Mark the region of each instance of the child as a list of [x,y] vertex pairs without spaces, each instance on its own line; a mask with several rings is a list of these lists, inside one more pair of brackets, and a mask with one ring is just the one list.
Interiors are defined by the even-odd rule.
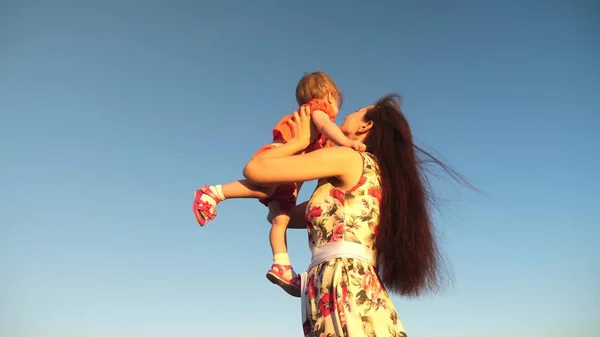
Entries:
[[[199,224],[203,226],[217,215],[215,208],[218,203],[228,198],[257,198],[269,208],[271,222],[270,241],[273,254],[273,264],[266,277],[272,282],[280,286],[292,296],[300,297],[300,288],[299,279],[291,266],[286,245],[286,230],[290,219],[287,212],[296,205],[296,199],[300,184],[287,184],[274,187],[265,187],[254,185],[245,180],[239,180],[222,185],[204,186],[195,192],[195,199],[193,203],[193,210]],[[365,145],[359,142],[349,140],[334,122],[342,102],[342,95],[335,83],[329,76],[322,72],[314,72],[305,75],[299,82],[296,89],[296,98],[299,106],[307,104],[311,107],[311,120],[319,132],[311,141],[310,145],[305,149],[304,153],[310,152],[320,148],[333,146],[332,142],[340,146],[348,146],[360,151],[365,151]],[[273,130],[273,141],[260,149],[253,155],[258,157],[262,153],[279,146],[293,138],[293,133],[289,121],[293,116],[289,115],[280,120]]]

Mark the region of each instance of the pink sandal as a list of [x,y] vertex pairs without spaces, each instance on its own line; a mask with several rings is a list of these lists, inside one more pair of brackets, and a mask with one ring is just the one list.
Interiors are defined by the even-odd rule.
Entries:
[[273,283],[281,287],[285,291],[292,296],[297,297],[301,297],[301,284],[300,277],[297,275],[291,278],[285,278],[284,273],[291,270],[294,275],[291,265],[287,265],[273,264],[271,268],[266,275],[267,279]]
[[[221,200],[206,184],[200,189],[195,192],[195,197],[192,208],[197,221],[200,226],[204,226],[208,222],[212,220],[216,217],[217,213],[215,207]],[[201,196],[205,195],[211,198],[215,201],[214,205],[206,201],[201,200]]]

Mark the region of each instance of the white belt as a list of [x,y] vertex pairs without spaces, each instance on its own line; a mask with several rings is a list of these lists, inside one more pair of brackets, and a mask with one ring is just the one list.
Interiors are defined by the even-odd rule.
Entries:
[[375,259],[374,253],[372,249],[358,243],[343,241],[329,243],[318,247],[311,248],[312,256],[311,262],[306,271],[301,274],[301,299],[302,323],[306,322],[306,292],[308,272],[313,268],[329,260],[337,258],[351,258],[360,260],[374,265]]

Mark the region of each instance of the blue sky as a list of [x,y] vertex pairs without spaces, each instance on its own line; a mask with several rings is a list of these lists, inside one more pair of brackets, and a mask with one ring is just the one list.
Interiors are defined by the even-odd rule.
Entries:
[[[600,69],[599,6],[591,1],[519,2],[448,1],[403,2],[161,1],[63,1],[3,1],[0,5],[0,305],[0,335],[16,337],[300,336],[299,301],[284,294],[263,277],[271,263],[265,207],[251,200],[233,200],[220,205],[218,219],[200,229],[190,210],[194,188],[239,178],[244,164],[256,149],[269,140],[270,131],[280,116],[295,109],[294,86],[305,71],[325,70],[338,82],[346,97],[341,117],[392,91],[404,97],[404,109],[419,143],[434,150],[487,194],[483,196],[438,180],[434,183],[442,202],[435,221],[454,277],[453,285],[440,295],[414,300],[393,298],[409,336],[485,337],[591,336],[600,329],[599,245],[600,229],[600,156]],[[305,233],[298,231],[289,234],[291,259],[299,270],[309,262]],[[315,183],[309,183],[300,195],[306,199]]]

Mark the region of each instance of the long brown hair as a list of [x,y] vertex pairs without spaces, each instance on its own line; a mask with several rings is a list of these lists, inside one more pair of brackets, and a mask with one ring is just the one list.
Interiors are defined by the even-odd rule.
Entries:
[[405,296],[417,296],[426,291],[438,290],[443,280],[442,261],[436,240],[430,212],[432,196],[424,169],[425,162],[437,164],[457,180],[464,180],[461,176],[439,160],[414,144],[410,126],[400,108],[401,98],[397,95],[386,95],[364,114],[364,121],[372,121],[373,125],[365,140],[367,151],[376,157],[381,179],[382,196],[380,210],[379,227],[375,243],[379,273],[383,282],[389,290]]

